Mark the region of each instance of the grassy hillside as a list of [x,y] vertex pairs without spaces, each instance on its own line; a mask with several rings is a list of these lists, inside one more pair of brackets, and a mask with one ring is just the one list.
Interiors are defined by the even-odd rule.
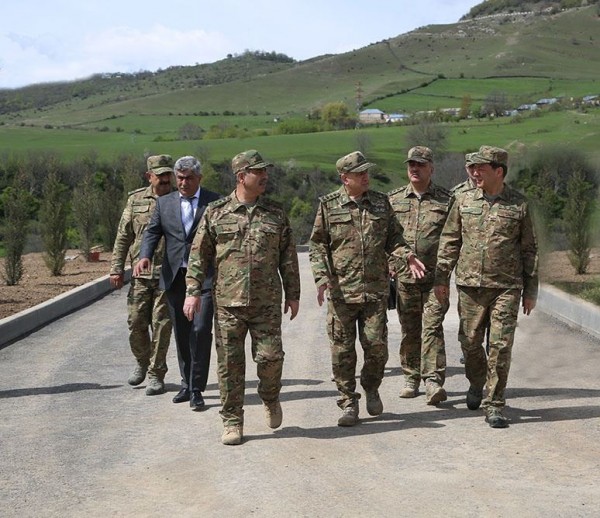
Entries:
[[[293,159],[307,166],[331,167],[331,156],[354,147],[355,132],[335,132],[293,136],[256,136],[273,132],[276,118],[303,117],[312,109],[333,101],[345,101],[352,111],[357,105],[357,87],[360,83],[362,105],[392,111],[410,112],[460,106],[463,97],[470,97],[475,112],[489,93],[502,91],[513,106],[548,96],[578,97],[599,93],[600,45],[600,21],[596,5],[553,14],[507,15],[465,20],[456,24],[429,26],[344,54],[318,57],[297,64],[281,56],[263,56],[251,53],[210,64],[126,76],[96,77],[86,81],[51,85],[41,85],[0,93],[0,153],[51,150],[71,159],[92,148],[103,157],[128,152],[166,151],[176,155],[203,149],[219,160],[253,146],[263,149],[274,159]],[[481,140],[507,145],[514,141],[533,144],[541,140],[574,142],[595,150],[594,138],[598,129],[598,115],[564,112],[519,124],[506,120],[494,122],[466,121],[450,125],[451,149],[459,152],[473,147]],[[206,130],[215,125],[237,127],[247,138],[193,141],[179,140],[179,129],[190,122]],[[381,153],[385,164],[388,134],[393,136],[395,152],[402,147],[406,128],[368,129],[375,154]],[[34,102],[37,107],[18,109]]]

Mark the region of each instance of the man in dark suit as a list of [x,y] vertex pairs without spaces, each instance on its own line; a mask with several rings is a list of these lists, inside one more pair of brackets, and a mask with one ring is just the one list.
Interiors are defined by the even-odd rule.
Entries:
[[199,187],[202,179],[200,160],[192,156],[185,156],[175,161],[174,170],[178,191],[164,196],[158,200],[150,222],[145,232],[140,252],[140,259],[134,270],[134,277],[150,268],[150,260],[161,238],[165,237],[165,256],[162,263],[160,282],[160,287],[165,290],[176,341],[181,378],[181,389],[173,399],[174,404],[189,401],[192,410],[202,410],[205,405],[202,395],[207,383],[212,340],[213,303],[212,298],[212,269],[202,287],[202,310],[190,323],[182,311],[186,293],[185,279],[190,249],[201,217],[207,205],[221,196],[215,193]]

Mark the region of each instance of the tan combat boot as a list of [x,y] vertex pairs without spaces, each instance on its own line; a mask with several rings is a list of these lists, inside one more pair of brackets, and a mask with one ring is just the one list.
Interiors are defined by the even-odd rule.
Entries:
[[431,380],[427,380],[426,385],[426,403],[429,405],[436,405],[441,402],[447,400],[447,395],[445,390],[437,381]]
[[243,426],[240,424],[236,425],[226,425],[223,432],[221,440],[223,445],[238,445],[242,443],[243,435]]
[[401,390],[399,394],[399,398],[413,398],[417,396],[418,392],[419,381],[411,378],[406,378],[404,387]]
[[278,399],[271,402],[264,402],[265,413],[266,419],[267,424],[270,428],[275,429],[282,425],[282,421],[283,415],[281,405]]
[[338,419],[338,426],[350,427],[355,425],[359,422],[358,415],[359,413],[358,404],[353,405],[345,407],[343,410],[342,416]]

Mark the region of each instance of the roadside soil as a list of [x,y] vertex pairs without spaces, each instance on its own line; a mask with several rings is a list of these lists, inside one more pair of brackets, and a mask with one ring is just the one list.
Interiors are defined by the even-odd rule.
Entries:
[[[100,252],[99,260],[94,262],[88,262],[78,250],[68,250],[67,255],[68,259],[63,274],[56,277],[51,276],[49,271],[45,264],[41,253],[30,253],[25,255],[23,259],[24,267],[24,274],[18,286],[6,286],[3,281],[0,287],[0,319],[7,317],[46,301],[62,293],[109,274],[111,252]],[[600,276],[600,248],[594,248],[592,252],[591,262],[587,273],[583,275],[576,275],[570,263],[566,252],[560,251],[549,254],[541,260],[541,281],[547,283],[563,282],[576,284],[581,283],[587,283]]]
[[[7,286],[3,278],[0,278],[0,319],[10,316],[46,301],[60,294],[109,274],[111,252],[100,252],[98,261],[88,262],[82,253],[77,250],[68,250],[66,255],[67,259],[63,274],[59,276],[52,276],[44,261],[42,253],[30,253],[23,256],[24,274],[18,285],[14,286]],[[4,272],[4,263],[2,262],[0,273]]]

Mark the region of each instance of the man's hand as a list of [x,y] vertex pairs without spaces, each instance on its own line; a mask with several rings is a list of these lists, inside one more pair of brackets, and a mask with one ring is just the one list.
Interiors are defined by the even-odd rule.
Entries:
[[124,283],[124,274],[122,273],[120,274],[110,274],[109,278],[110,284],[113,288],[117,289],[121,289],[123,287]]
[[448,286],[440,285],[435,285],[434,288],[434,293],[437,299],[440,304],[445,304],[449,299],[449,294],[450,290]]
[[413,278],[420,279],[424,277],[426,270],[425,266],[414,254],[410,254],[407,260],[409,268]]
[[147,258],[141,258],[137,263],[134,268],[133,273],[133,277],[137,277],[143,274],[149,274],[150,272],[151,261]]
[[284,311],[285,314],[287,314],[289,308],[290,312],[290,321],[294,319],[298,313],[299,309],[299,301],[297,300],[285,300]]
[[326,291],[329,287],[328,283],[327,283],[320,285],[317,289],[317,301],[319,306],[322,306],[323,303],[325,298],[325,293]]
[[195,313],[199,313],[201,308],[201,303],[200,296],[186,296],[183,307],[183,312],[186,317],[189,321],[192,321]]
[[536,304],[536,300],[531,298],[523,298],[523,304],[522,302],[523,309],[523,313],[526,315],[530,315],[531,311],[535,308]]

